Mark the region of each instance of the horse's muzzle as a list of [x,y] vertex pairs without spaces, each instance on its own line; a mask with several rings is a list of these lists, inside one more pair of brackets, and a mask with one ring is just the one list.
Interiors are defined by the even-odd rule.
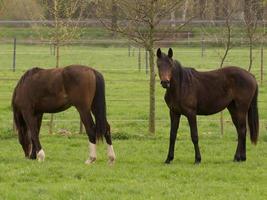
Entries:
[[161,84],[163,88],[169,88],[170,86],[170,81],[161,81]]

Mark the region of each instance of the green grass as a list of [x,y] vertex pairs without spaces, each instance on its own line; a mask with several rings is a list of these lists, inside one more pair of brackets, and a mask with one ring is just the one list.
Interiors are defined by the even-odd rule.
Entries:
[[[17,80],[25,70],[33,66],[49,68],[55,65],[55,57],[51,55],[49,46],[17,45],[17,72],[11,72],[12,60],[12,45],[0,43],[0,199],[267,199],[267,173],[267,137],[266,133],[267,117],[267,100],[266,80],[260,88],[259,99],[259,109],[261,122],[260,139],[256,148],[247,141],[247,162],[241,164],[232,162],[237,143],[235,130],[231,122],[225,122],[225,134],[220,136],[219,115],[198,117],[200,144],[203,162],[198,166],[193,165],[194,153],[186,120],[182,117],[176,149],[174,162],[170,165],[163,164],[168,148],[169,122],[168,111],[163,99],[165,89],[161,88],[157,76],[156,93],[156,136],[148,136],[148,84],[149,76],[145,74],[144,52],[142,50],[142,71],[138,72],[137,55],[137,48],[134,56],[128,57],[128,53],[126,48],[82,46],[62,47],[61,66],[77,63],[92,66],[104,74],[106,81],[106,91],[108,111],[108,118],[111,124],[117,161],[114,167],[107,166],[106,146],[100,142],[98,149],[98,161],[91,166],[86,166],[84,162],[88,155],[88,141],[85,135],[78,135],[79,125],[78,113],[73,108],[55,115],[54,135],[48,135],[48,122],[51,115],[45,115],[41,131],[41,141],[47,157],[44,163],[24,159],[22,150],[16,138],[12,133],[12,114],[10,104],[13,89]],[[174,48],[174,57],[181,61],[183,65],[195,67],[200,70],[216,69],[219,64],[219,59],[215,48],[206,49],[205,55],[202,59],[199,48]],[[226,64],[241,66],[246,68],[248,61],[248,49],[239,48],[230,53]],[[259,81],[259,51],[255,49],[255,64],[252,71]],[[72,132],[68,137],[60,135],[62,128]],[[225,119],[230,119],[227,110],[224,114]]]
[[44,163],[24,159],[20,148],[15,139],[0,140],[1,152],[0,157],[1,161],[0,166],[0,191],[2,199],[48,199],[266,199],[267,193],[266,183],[267,157],[266,141],[261,141],[256,148],[248,144],[247,154],[248,158],[246,163],[234,163],[232,159],[236,144],[233,133],[230,135],[222,137],[218,135],[201,136],[200,140],[203,162],[197,166],[193,164],[193,148],[189,136],[183,135],[178,138],[176,150],[176,158],[171,165],[163,164],[167,149],[168,139],[162,138],[119,140],[114,141],[115,150],[117,154],[117,163],[111,167],[107,164],[105,145],[101,144],[98,147],[98,159],[96,163],[90,166],[84,164],[87,154],[87,140],[85,136],[74,136],[70,137],[58,136],[42,136],[41,138],[46,151],[47,157]]

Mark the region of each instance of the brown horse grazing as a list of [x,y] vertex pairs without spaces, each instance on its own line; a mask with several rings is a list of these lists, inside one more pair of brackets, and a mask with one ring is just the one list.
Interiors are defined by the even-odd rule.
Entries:
[[[89,67],[78,65],[73,65],[63,68],[46,69],[34,68],[26,71],[19,81],[13,92],[12,104],[14,116],[14,120],[18,131],[19,141],[27,158],[36,159],[43,162],[45,155],[39,140],[39,134],[43,113],[54,113],[63,111],[73,106],[78,110],[81,119],[85,127],[89,140],[89,159],[85,162],[88,164],[93,163],[96,159],[96,140],[104,136],[108,145],[108,152],[109,162],[112,163],[115,161],[115,154],[113,149],[110,131],[110,127],[107,121],[106,116],[105,87],[103,76],[95,70]],[[91,112],[95,118],[95,123],[92,117]]]
[[167,56],[158,49],[157,52],[157,64],[162,87],[166,88],[165,101],[169,108],[171,124],[169,151],[165,163],[170,163],[174,157],[174,150],[177,131],[179,126],[180,116],[183,115],[187,117],[190,126],[191,138],[194,145],[195,153],[195,163],[201,163],[201,157],[198,142],[198,135],[196,115],[210,115],[219,112],[226,108],[229,110],[233,122],[236,128],[238,135],[238,143],[234,159],[236,161],[246,161],[246,122],[247,118],[250,131],[250,140],[256,145],[258,137],[258,122],[259,124],[257,103],[258,87],[255,79],[249,72],[237,67],[227,67],[220,69],[207,72],[199,72],[192,68],[183,68],[179,62],[172,59],[173,53],[172,49],[169,49]]

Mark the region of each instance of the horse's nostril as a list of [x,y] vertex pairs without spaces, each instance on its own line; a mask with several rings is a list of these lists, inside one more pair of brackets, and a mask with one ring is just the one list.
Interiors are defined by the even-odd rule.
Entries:
[[161,84],[163,88],[166,88],[170,87],[170,81],[166,80],[165,81],[161,81]]

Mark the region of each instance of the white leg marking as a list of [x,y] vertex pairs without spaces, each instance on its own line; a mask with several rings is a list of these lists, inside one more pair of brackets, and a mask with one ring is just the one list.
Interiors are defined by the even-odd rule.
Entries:
[[107,152],[108,150],[107,154],[109,159],[109,164],[112,164],[110,165],[114,164],[116,158],[114,150],[112,145],[108,145]]
[[40,162],[44,161],[45,157],[45,153],[43,149],[41,149],[37,154],[37,160]]
[[90,142],[89,143],[89,156],[88,160],[85,161],[85,164],[91,164],[95,162],[96,158],[96,144],[94,144]]

